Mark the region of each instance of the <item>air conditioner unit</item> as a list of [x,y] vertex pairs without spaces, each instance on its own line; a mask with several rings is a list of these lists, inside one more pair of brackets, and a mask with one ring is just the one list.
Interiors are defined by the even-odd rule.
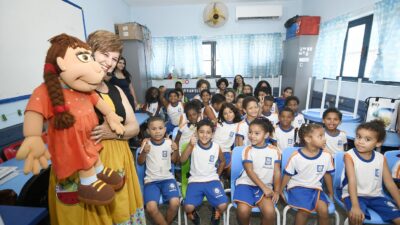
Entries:
[[240,20],[259,19],[277,19],[281,17],[282,15],[283,9],[282,5],[248,5],[246,6],[237,6],[236,9],[236,20]]

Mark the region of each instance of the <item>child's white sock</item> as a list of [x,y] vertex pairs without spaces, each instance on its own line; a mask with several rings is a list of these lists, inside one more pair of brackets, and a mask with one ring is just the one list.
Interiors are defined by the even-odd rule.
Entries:
[[91,176],[83,178],[81,176],[80,181],[80,183],[83,185],[89,185],[93,183],[98,180],[96,175],[92,175],[94,176]]
[[103,171],[104,167],[104,165],[102,164],[99,166],[95,167],[96,174],[97,174]]

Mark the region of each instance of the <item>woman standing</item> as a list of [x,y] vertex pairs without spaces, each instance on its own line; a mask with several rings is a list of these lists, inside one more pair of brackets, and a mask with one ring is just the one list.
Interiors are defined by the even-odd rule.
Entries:
[[119,87],[122,89],[133,109],[135,110],[136,103],[135,100],[138,100],[137,99],[134,88],[131,82],[132,77],[130,73],[126,70],[126,60],[124,57],[120,57],[120,58],[115,69],[111,78],[110,83]]
[[233,88],[235,91],[237,96],[238,95],[243,93],[243,89],[245,85],[244,79],[242,75],[238,74],[237,74],[234,79],[233,84]]

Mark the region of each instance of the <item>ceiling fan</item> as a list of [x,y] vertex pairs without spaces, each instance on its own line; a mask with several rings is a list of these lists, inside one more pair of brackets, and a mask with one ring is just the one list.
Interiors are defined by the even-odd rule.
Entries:
[[228,18],[228,9],[227,7],[224,3],[220,2],[212,2],[206,6],[203,12],[203,19],[204,23],[211,27],[219,27],[223,26],[226,22]]

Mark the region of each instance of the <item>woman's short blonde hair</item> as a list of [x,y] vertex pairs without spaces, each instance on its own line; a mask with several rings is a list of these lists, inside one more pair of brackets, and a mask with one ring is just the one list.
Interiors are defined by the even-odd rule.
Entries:
[[91,48],[93,52],[99,51],[100,52],[117,52],[122,53],[123,45],[122,41],[121,41],[117,35],[109,31],[103,30],[97,30],[89,35],[88,38],[87,42],[88,44]]

